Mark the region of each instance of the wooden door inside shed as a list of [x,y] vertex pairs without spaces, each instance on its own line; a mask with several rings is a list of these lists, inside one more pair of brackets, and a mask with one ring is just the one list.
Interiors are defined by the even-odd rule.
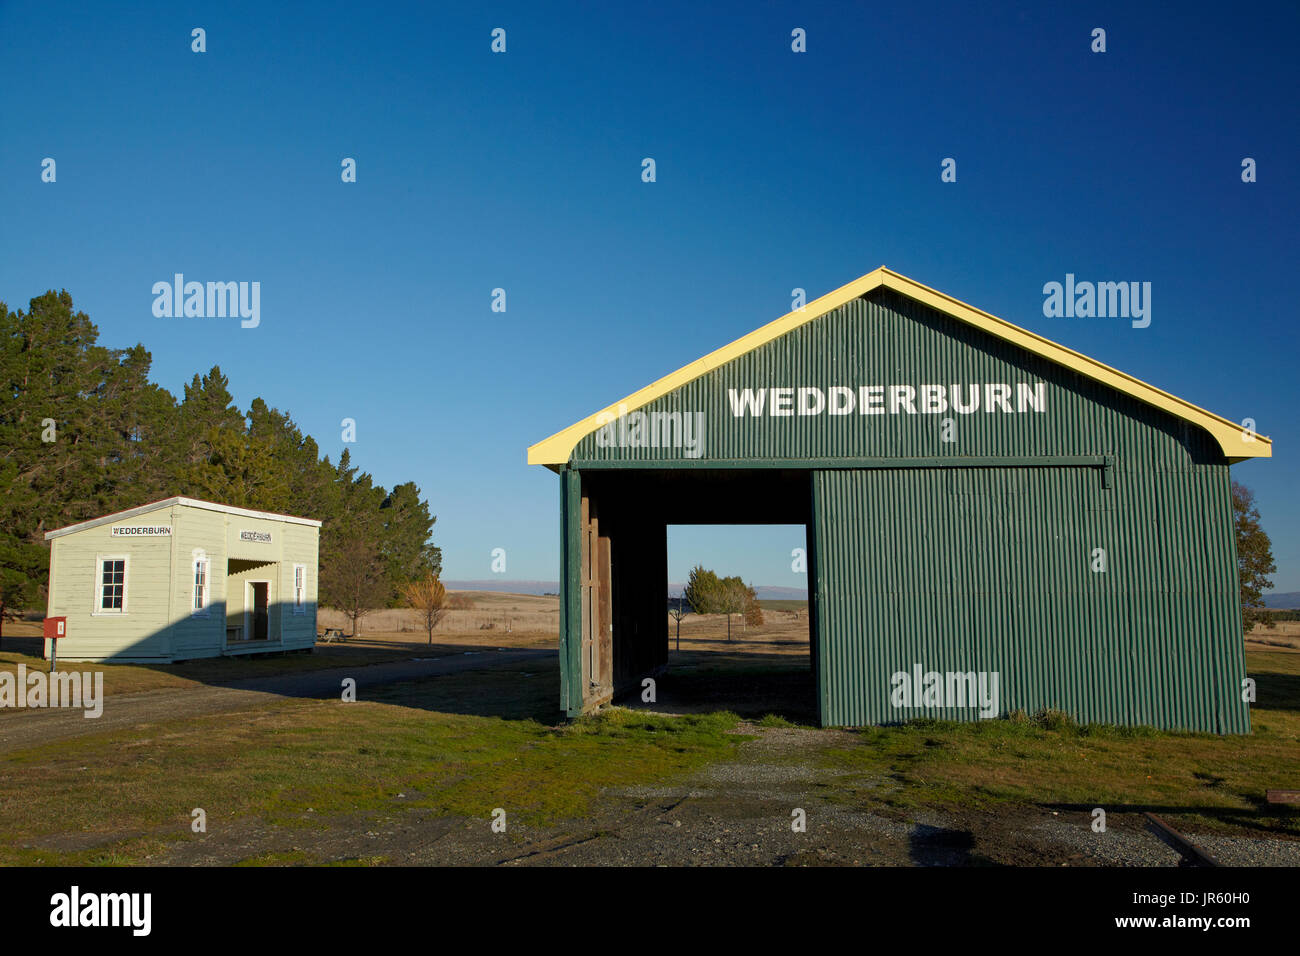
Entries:
[[610,701],[613,695],[611,553],[610,537],[600,533],[598,508],[589,497],[583,495],[581,503],[582,673],[583,695],[583,710],[587,711]]

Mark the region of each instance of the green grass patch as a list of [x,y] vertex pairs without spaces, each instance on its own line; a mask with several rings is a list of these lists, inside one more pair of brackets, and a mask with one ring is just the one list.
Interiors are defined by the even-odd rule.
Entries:
[[329,819],[420,807],[438,814],[487,819],[495,807],[506,807],[511,819],[538,826],[583,815],[603,787],[632,785],[685,773],[731,752],[738,741],[727,733],[739,720],[728,712],[671,718],[615,708],[571,723],[556,721],[557,664],[549,660],[393,685],[363,702],[283,700],[251,710],[175,720],[141,729],[81,737],[7,755],[7,770],[0,782],[0,863],[88,863],[105,854],[116,854],[116,862],[137,861],[158,849],[159,841],[189,839],[192,808],[205,809],[209,834],[251,819],[270,826],[326,827]]
[[1059,712],[969,723],[917,720],[901,726],[862,728],[851,745],[824,748],[818,756],[824,766],[850,771],[833,798],[851,804],[867,800],[904,810],[919,808],[986,808],[1004,802],[1084,809],[1100,806],[1111,812],[1150,810],[1176,817],[1198,829],[1241,829],[1300,836],[1300,812],[1266,804],[1265,789],[1292,786],[1300,776],[1300,655],[1283,652],[1251,652],[1247,672],[1258,680],[1259,700],[1252,708],[1253,733],[1246,737],[1160,731],[1152,728],[1075,724]]

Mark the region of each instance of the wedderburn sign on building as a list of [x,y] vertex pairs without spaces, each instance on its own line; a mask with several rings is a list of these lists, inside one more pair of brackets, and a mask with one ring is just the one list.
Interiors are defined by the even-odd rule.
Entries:
[[167,537],[171,535],[172,531],[171,527],[162,525],[150,526],[124,525],[126,526],[111,526],[111,537]]
[[986,412],[1022,413],[1045,411],[1045,382],[1017,383],[1014,387],[1009,383],[951,384],[831,386],[824,390],[818,386],[727,389],[732,417],[761,416],[766,412],[771,417],[831,415],[871,414],[940,414],[948,412],[970,414],[982,409]]

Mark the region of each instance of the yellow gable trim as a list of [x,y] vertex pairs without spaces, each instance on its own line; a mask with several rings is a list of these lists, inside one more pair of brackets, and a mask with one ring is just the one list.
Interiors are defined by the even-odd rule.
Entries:
[[791,312],[718,349],[528,448],[528,463],[558,467],[568,461],[576,444],[606,421],[639,408],[721,366],[880,287],[889,288],[952,317],[969,324],[1207,430],[1219,443],[1224,455],[1232,462],[1259,457],[1271,457],[1271,439],[1252,434],[1241,426],[1081,354],[882,267],[807,304],[803,310]]

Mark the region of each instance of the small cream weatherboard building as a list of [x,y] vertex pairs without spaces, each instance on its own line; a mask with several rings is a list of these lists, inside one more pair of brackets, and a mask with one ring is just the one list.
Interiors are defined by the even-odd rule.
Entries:
[[319,521],[234,507],[182,497],[175,497],[48,532],[52,550],[47,616],[67,617],[66,636],[59,640],[58,659],[73,661],[167,662],[186,659],[310,648],[316,643]]

